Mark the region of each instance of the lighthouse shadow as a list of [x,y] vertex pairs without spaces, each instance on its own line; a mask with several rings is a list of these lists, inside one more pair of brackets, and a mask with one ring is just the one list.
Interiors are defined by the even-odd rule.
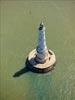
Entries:
[[[16,72],[15,72],[13,76],[14,78],[19,77],[24,74],[28,72],[31,72],[43,74],[47,72],[52,71],[55,67],[53,67],[57,64],[55,63],[51,69],[50,71],[49,67],[48,69],[39,70],[37,67],[37,69],[30,64],[28,60],[28,58],[27,58],[23,68]],[[31,60],[33,60],[32,58]]]
[[24,67],[18,71],[14,73],[13,77],[16,78],[14,77],[19,77],[24,74],[30,71],[28,67],[31,66],[27,63],[27,59],[24,66]]

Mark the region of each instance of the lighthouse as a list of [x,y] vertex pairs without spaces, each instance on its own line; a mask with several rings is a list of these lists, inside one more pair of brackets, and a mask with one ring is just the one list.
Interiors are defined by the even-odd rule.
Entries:
[[45,29],[46,29],[43,22],[41,22],[38,29],[38,39],[37,44],[35,49],[30,52],[28,56],[26,61],[29,69],[34,72],[43,73],[51,71],[53,69],[56,62],[56,57],[54,53],[51,49],[48,49],[46,44]]
[[44,63],[48,57],[48,51],[46,43],[45,32],[45,27],[43,23],[44,22],[41,22],[38,29],[39,33],[38,38],[38,43],[36,49],[37,54],[36,57],[36,61],[42,63]]

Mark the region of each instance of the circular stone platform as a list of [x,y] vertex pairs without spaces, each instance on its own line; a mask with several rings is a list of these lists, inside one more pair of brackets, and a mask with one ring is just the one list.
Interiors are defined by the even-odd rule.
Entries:
[[52,70],[53,68],[54,70],[54,66],[56,62],[56,58],[54,52],[50,50],[48,50],[50,58],[49,56],[49,60],[48,58],[45,63],[41,64],[42,63],[38,63],[35,61],[36,53],[36,49],[34,49],[34,50],[30,52],[27,58],[26,63],[28,66],[27,66],[31,71],[39,73],[45,73]]

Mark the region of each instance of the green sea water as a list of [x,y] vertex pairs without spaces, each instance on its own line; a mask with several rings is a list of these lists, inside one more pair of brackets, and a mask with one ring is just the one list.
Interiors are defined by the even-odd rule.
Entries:
[[[0,57],[0,84],[0,100],[75,100],[75,1],[73,0],[46,0],[35,0],[37,1],[31,0],[30,1],[24,0],[1,0],[0,3],[0,29]],[[13,77],[14,74],[18,71],[19,71],[25,67],[25,62],[26,58],[30,51],[36,48],[38,37],[38,27],[41,20],[43,20],[46,27],[46,36],[47,44],[48,48],[54,51],[56,55],[57,61],[57,63],[54,70],[48,73],[44,74],[40,74],[34,73],[30,71],[26,72],[18,77]]]

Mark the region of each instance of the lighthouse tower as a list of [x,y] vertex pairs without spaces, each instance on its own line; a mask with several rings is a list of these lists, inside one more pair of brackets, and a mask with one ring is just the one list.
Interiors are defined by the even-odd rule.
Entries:
[[36,57],[36,61],[40,63],[44,63],[48,57],[48,51],[46,43],[45,32],[45,27],[43,23],[44,22],[41,22],[38,30],[39,30],[39,35],[37,48],[36,49],[37,53]]
[[49,71],[53,69],[56,62],[56,58],[54,52],[47,48],[46,42],[45,31],[45,27],[43,23],[44,22],[41,22],[38,29],[39,33],[38,31],[39,35],[38,33],[38,40],[36,48],[30,52],[27,58],[26,63],[28,68],[32,71],[40,73],[44,73]]

